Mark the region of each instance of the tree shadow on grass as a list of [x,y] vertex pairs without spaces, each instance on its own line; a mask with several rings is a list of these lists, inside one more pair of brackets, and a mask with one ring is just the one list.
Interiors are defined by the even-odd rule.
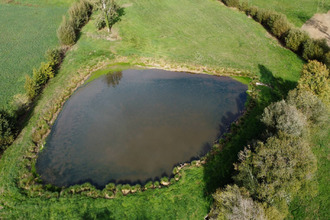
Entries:
[[83,214],[82,218],[86,220],[91,220],[98,219],[102,220],[104,219],[109,220],[116,219],[113,216],[112,212],[108,210],[109,209],[105,207],[103,208],[92,208],[88,207],[86,211]]
[[275,77],[273,74],[266,66],[259,64],[258,66],[260,74],[260,78],[261,82],[265,83],[271,86],[271,87],[274,91],[274,92],[278,97],[276,98],[280,99],[284,98],[290,90],[296,87],[297,83],[292,81],[286,80],[283,79],[279,77]]

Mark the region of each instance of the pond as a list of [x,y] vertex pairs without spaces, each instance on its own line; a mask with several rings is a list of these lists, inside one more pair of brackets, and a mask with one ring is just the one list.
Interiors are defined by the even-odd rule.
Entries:
[[130,69],[104,75],[82,86],[68,99],[54,124],[46,142],[44,150],[39,154],[36,165],[37,171],[45,183],[50,183],[57,186],[67,186],[87,182],[91,183],[98,187],[104,187],[108,182],[127,183],[144,183],[148,180],[154,180],[164,175],[170,175],[174,165],[189,161],[205,154],[229,124],[239,117],[242,112],[247,97],[246,92],[247,86],[228,77],[224,77],[159,70],[136,70]]

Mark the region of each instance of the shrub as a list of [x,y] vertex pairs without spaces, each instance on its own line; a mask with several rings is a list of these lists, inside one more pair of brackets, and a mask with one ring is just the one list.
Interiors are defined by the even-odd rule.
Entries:
[[167,186],[165,185],[169,185],[169,181],[168,177],[165,176],[161,178],[160,182],[161,184]]
[[316,95],[326,104],[330,103],[329,102],[330,89],[329,86],[330,79],[329,78],[329,71],[325,65],[315,60],[311,61],[309,61],[308,64],[304,64],[302,72],[301,77],[298,82],[298,88],[305,90],[311,91],[312,93]]
[[302,50],[302,46],[305,41],[309,38],[307,33],[296,28],[293,28],[289,30],[287,35],[284,40],[285,42],[286,47],[287,47],[293,51],[296,52]]
[[161,187],[160,186],[160,185],[159,181],[155,181],[154,183],[154,187],[157,188]]
[[248,193],[246,189],[240,188],[236,185],[230,186],[228,184],[224,190],[218,190],[213,194],[214,202],[211,210],[209,215],[210,219],[257,219],[261,220],[262,219],[266,219],[264,210],[262,205],[250,198]]
[[38,91],[37,92],[38,88],[35,82],[30,76],[26,75],[25,79],[26,77],[24,88],[26,92],[26,93],[30,100],[31,100],[36,96]]
[[270,30],[272,34],[279,38],[290,29],[290,25],[285,15],[276,13],[275,12],[270,14],[267,20],[267,22],[265,22],[266,27]]
[[266,9],[259,9],[256,13],[254,17],[253,18],[258,22],[264,25],[266,24],[270,16],[273,12],[270,11]]
[[57,35],[62,45],[72,45],[75,43],[76,39],[76,35],[74,23],[72,20],[68,20],[64,15],[63,18],[62,22],[57,31]]
[[59,65],[62,61],[64,55],[64,51],[63,50],[59,48],[54,48],[56,49],[50,49],[46,52],[45,57],[47,60],[50,66],[55,70]]
[[175,166],[173,169],[172,174],[174,175],[178,173],[179,171],[178,167]]
[[[54,77],[54,71],[51,64],[50,63],[46,63],[42,62],[38,71],[37,70],[36,77],[38,77],[33,80],[35,80],[37,84],[42,85],[46,84],[48,80]],[[33,76],[34,78],[35,76],[35,72]]]
[[303,45],[303,50],[302,55],[304,59],[309,60],[316,60],[321,61],[324,59],[325,53],[329,50],[325,40],[319,40],[307,39]]
[[3,110],[0,110],[0,150],[4,150],[5,149],[7,145],[9,145],[13,142],[14,138],[13,130],[14,128],[13,120],[9,113]]
[[242,2],[241,4],[240,2],[239,9],[239,10],[245,12],[246,14],[249,9],[249,6],[247,2]]
[[288,95],[287,99],[287,103],[291,105],[295,105],[297,109],[303,113],[307,118],[307,120],[311,122],[312,125],[320,125],[327,122],[328,120],[328,112],[326,107],[325,106],[318,97],[309,91],[304,90],[294,89],[289,92]]
[[292,135],[299,136],[303,134],[305,130],[306,120],[304,115],[296,109],[296,107],[288,104],[283,100],[278,102],[270,104],[269,106],[265,108],[262,117],[261,121],[267,125],[270,130],[274,132],[281,131]]
[[72,20],[74,26],[73,26],[76,31],[79,31],[80,28],[85,25],[89,18],[90,13],[91,9],[88,5],[88,3],[84,1],[79,1],[81,2],[75,2],[69,9],[69,14],[70,20]]
[[110,183],[105,186],[105,190],[109,191],[113,191],[117,188],[116,187],[114,183]]
[[248,10],[247,8],[246,14],[254,18],[256,15],[258,11],[258,7],[254,6],[251,6]]
[[150,181],[146,183],[144,187],[146,189],[153,188],[153,183],[154,182]]
[[230,7],[234,7],[238,8],[239,6],[239,0],[222,0],[224,4]]

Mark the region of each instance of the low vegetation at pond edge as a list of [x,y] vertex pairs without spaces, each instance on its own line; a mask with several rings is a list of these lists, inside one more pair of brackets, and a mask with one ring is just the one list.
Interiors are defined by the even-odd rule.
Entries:
[[[67,52],[56,77],[52,78],[34,103],[33,111],[28,114],[21,133],[12,145],[5,151],[0,160],[0,218],[51,219],[75,218],[92,219],[202,219],[211,210],[209,217],[239,218],[294,218],[327,219],[329,215],[328,209],[328,158],[329,126],[327,122],[329,115],[328,93],[329,71],[323,63],[311,61],[303,67],[304,61],[292,52],[296,51],[303,56],[306,48],[308,52],[304,59],[319,59],[327,64],[327,49],[318,41],[306,41],[304,34],[292,28],[284,38],[280,35],[288,30],[285,22],[278,31],[272,28],[276,21],[286,21],[282,15],[274,13],[263,25],[289,47],[291,51],[284,48],[259,25],[240,12],[228,8],[212,0],[153,1],[149,0],[117,0],[124,7],[123,15],[118,23],[114,25],[110,37],[105,29],[98,30],[95,26],[97,13],[92,14],[90,22],[80,31],[77,43]],[[108,198],[95,198],[94,189],[89,183],[66,189],[59,189],[52,186],[33,182],[38,179],[32,162],[35,158],[35,153],[43,147],[43,139],[62,104],[89,75],[96,70],[122,61],[130,65],[155,66],[180,70],[190,65],[191,70],[216,74],[234,73],[252,77],[246,115],[238,123],[232,125],[229,132],[215,145],[202,166],[196,164],[182,169],[179,173],[180,180],[176,183],[176,177],[171,180],[163,179],[159,182],[149,183],[145,187],[154,189],[141,192],[142,186],[107,186]],[[0,143],[12,142],[14,115],[0,112]],[[16,0],[21,6],[11,5],[7,7],[20,7],[25,4],[41,4],[42,0]],[[255,19],[263,19],[265,10],[256,11]],[[271,165],[266,161],[272,161],[275,155],[282,159]],[[267,86],[255,86],[257,80]],[[246,205],[254,209],[243,212]],[[277,12],[288,10],[283,5]],[[301,11],[311,11],[307,5]],[[113,200],[111,192],[118,192]],[[69,1],[58,1],[59,6]],[[40,68],[40,72],[46,73],[45,68]],[[275,4],[271,0],[267,6]],[[302,77],[298,82],[302,67]],[[126,194],[130,190],[136,194]],[[280,177],[283,184],[277,183]],[[161,184],[166,187],[157,188]]]

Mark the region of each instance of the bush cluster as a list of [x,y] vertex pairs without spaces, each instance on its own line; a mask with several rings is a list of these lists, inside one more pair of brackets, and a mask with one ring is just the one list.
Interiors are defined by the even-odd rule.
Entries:
[[61,24],[57,31],[57,34],[61,44],[70,46],[74,44],[75,44],[78,35],[80,30],[87,22],[92,12],[92,4],[91,4],[86,0],[81,0],[78,2],[76,2],[70,7],[69,12],[69,18],[66,18],[66,16],[63,16],[63,19]]
[[239,7],[239,0],[223,0],[223,3],[228,6],[231,7]]
[[253,18],[256,21],[263,25],[271,33],[281,41],[282,41],[285,46],[295,52],[306,60],[317,60],[324,63],[329,67],[330,65],[330,49],[325,40],[317,40],[311,39],[307,33],[299,29],[293,27],[293,25],[289,22],[284,14],[278,13],[274,11],[260,8],[254,6],[250,6],[247,2],[240,3],[239,0],[232,1],[230,0],[220,0],[228,6],[237,8]]
[[47,83],[49,79],[53,78],[55,76],[56,70],[60,64],[61,61],[64,54],[63,50],[59,49],[54,49],[52,50],[48,50],[46,53],[47,62],[42,62],[39,68],[40,69],[34,69],[33,72],[33,76],[31,77],[27,75],[26,74],[26,79],[24,87],[26,91],[26,93],[30,100],[32,100],[40,93],[42,88]]

